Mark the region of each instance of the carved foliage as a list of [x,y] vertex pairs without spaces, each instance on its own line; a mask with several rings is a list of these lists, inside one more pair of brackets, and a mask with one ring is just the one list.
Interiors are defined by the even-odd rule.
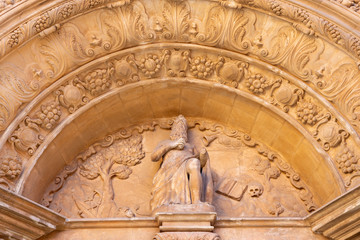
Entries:
[[[194,121],[190,124],[189,120],[189,126],[199,125],[199,129],[213,132],[211,135],[222,133],[228,136],[242,141],[245,146],[256,149],[259,154],[267,158],[267,160],[263,162],[259,162],[255,163],[255,168],[258,173],[265,176],[269,180],[272,178],[278,178],[280,172],[284,173],[291,183],[299,192],[299,196],[309,212],[314,211],[316,207],[312,199],[312,195],[304,182],[300,178],[299,174],[294,171],[289,164],[284,161],[279,155],[270,150],[262,144],[254,140],[247,134],[234,130],[226,129],[222,126],[218,124],[214,124],[207,122]],[[261,186],[255,182],[248,184],[247,188],[237,191],[240,194],[234,195],[230,192],[223,190],[231,185],[233,186],[237,183],[233,181],[219,187],[224,189],[222,190],[218,191],[225,195],[242,199],[241,196],[246,191],[253,190],[248,194],[258,197],[261,192]],[[281,210],[280,206],[277,211],[270,211],[280,214]],[[274,166],[270,165],[270,161],[276,165]]]
[[[80,187],[85,194],[85,197],[75,191],[71,196],[78,211],[79,216],[87,218],[98,217],[133,217],[134,213],[127,207],[119,207],[114,201],[114,191],[112,185],[112,178],[128,179],[132,172],[131,167],[140,163],[145,154],[142,148],[142,136],[138,134],[133,134],[134,129],[130,131],[120,131],[112,135],[107,136],[104,140],[91,145],[87,150],[77,156],[71,165],[66,166],[61,174],[57,176],[54,183],[49,187],[49,191],[43,198],[42,203],[44,206],[51,207],[51,204],[56,194],[63,186],[66,180],[73,174],[77,174],[81,182]],[[94,186],[88,182],[98,179],[99,177],[101,184],[98,186]],[[144,129],[154,128],[150,126],[143,126]],[[143,128],[134,128],[140,133]]]
[[[56,178],[54,183],[50,186],[42,201],[42,204],[49,207],[56,194],[63,186],[68,177],[72,175],[77,174],[82,186],[88,188],[86,197],[82,197],[75,192],[72,197],[79,212],[79,216],[86,217],[133,216],[132,211],[126,207],[119,207],[113,202],[115,192],[112,189],[112,183],[111,179],[115,177],[122,179],[128,178],[131,174],[131,166],[137,165],[144,156],[141,143],[142,139],[140,133],[147,131],[154,131],[156,125],[163,129],[170,129],[174,119],[161,119],[155,121],[121,130],[107,137],[102,141],[94,143],[85,151],[77,156],[77,160],[72,165],[66,166],[63,172]],[[269,150],[263,145],[253,140],[247,135],[238,131],[227,129],[221,125],[201,120],[189,119],[188,124],[191,129],[198,126],[199,130],[211,132],[213,136],[223,136],[232,140],[230,144],[232,146],[238,148],[239,144],[234,142],[242,142],[245,146],[256,149],[258,153],[267,158],[267,160],[257,161],[254,165],[256,171],[270,181],[270,179],[276,179],[280,176],[280,172],[284,173],[290,180],[291,183],[299,192],[300,197],[306,206],[309,212],[315,209],[311,194],[296,172],[277,155]],[[264,187],[258,181],[253,181],[248,183],[246,188],[241,189],[240,194],[248,194],[253,198],[259,198],[264,191]],[[227,186],[236,184],[236,182],[223,183],[222,191],[219,187],[218,191],[231,196],[236,196],[235,192],[228,194],[226,190]],[[269,213],[276,216],[281,214],[283,210],[280,204],[279,206],[269,209]],[[97,184],[100,188],[92,189],[85,181],[95,181],[100,182],[102,184]],[[229,141],[221,140],[226,145]],[[216,138],[207,139],[211,141]]]

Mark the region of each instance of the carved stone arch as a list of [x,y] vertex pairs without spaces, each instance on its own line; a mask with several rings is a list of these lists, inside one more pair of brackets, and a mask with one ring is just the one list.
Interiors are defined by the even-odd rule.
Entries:
[[[305,238],[323,239],[309,230],[340,240],[357,234],[357,230],[350,226],[358,224],[352,217],[347,224],[340,223],[345,214],[350,215],[358,210],[358,205],[352,203],[358,199],[360,178],[359,153],[359,77],[359,38],[357,28],[359,4],[355,1],[262,1],[239,0],[235,1],[109,1],[105,0],[43,1],[0,1],[0,184],[11,191],[2,190],[1,198],[8,220],[0,224],[0,232],[6,236],[18,238],[23,235],[29,239],[41,236],[57,228],[62,233],[50,235],[49,239],[60,237],[84,236],[80,226],[90,229],[97,236],[109,219],[82,221],[68,219],[69,225],[65,224],[65,217],[54,213],[38,205],[46,195],[66,195],[66,191],[57,193],[59,184],[73,181],[71,163],[83,151],[92,156],[93,147],[107,135],[115,136],[121,128],[128,130],[135,126],[138,131],[154,131],[154,136],[143,135],[144,146],[159,134],[163,139],[169,127],[158,122],[161,117],[170,120],[180,114],[188,118],[191,135],[203,134],[211,140],[217,139],[209,148],[210,159],[215,159],[216,197],[219,219],[215,221],[215,215],[202,216],[196,215],[197,220],[210,225],[199,229],[215,230],[223,239],[228,239],[229,229],[234,227],[239,235],[256,238],[270,236],[274,227],[277,235],[283,230],[283,237],[289,237],[299,234]],[[280,201],[270,210],[255,200],[264,189],[253,174],[257,173],[261,179],[269,168],[273,171],[267,178],[271,183],[282,177],[289,180],[283,192],[293,188],[287,196],[290,203],[294,198],[303,203],[306,210],[303,214],[286,215],[288,210]],[[145,238],[152,238],[158,230],[169,231],[169,219],[161,214],[154,218],[117,219],[110,223],[118,229],[109,234],[124,234],[129,240],[132,227],[148,228]],[[154,239],[219,239],[217,234],[157,234]],[[226,200],[233,209],[260,209],[275,217],[271,219],[244,211],[230,214]],[[251,161],[243,161],[247,157],[256,160],[258,155],[266,170],[255,167],[244,170]],[[239,196],[225,188],[241,183],[245,186]],[[250,231],[241,229],[240,217],[261,217],[244,221]],[[11,219],[21,218],[29,227],[11,225]],[[119,164],[122,170],[119,179],[125,179],[132,171]],[[219,161],[221,154],[225,157],[239,158],[238,166],[232,161]],[[246,200],[241,200],[248,188],[257,191]],[[121,136],[117,141],[124,147],[131,138]],[[252,228],[259,225],[263,226],[258,236],[250,232]],[[21,204],[8,207],[9,199],[17,199]],[[144,161],[148,161],[151,149],[146,148]],[[335,209],[334,222],[326,217]],[[33,210],[38,213],[39,220],[28,214]],[[296,226],[302,230],[285,232]],[[211,120],[213,128],[203,123]],[[281,216],[294,217],[284,221]],[[218,149],[228,149],[219,155]],[[20,12],[25,18],[16,18]],[[231,143],[229,148],[223,141]],[[318,10],[322,3],[325,7]]]

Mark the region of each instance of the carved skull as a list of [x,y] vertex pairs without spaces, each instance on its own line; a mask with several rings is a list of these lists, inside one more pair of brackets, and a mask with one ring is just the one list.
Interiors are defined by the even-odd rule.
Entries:
[[251,197],[257,197],[261,196],[264,190],[262,185],[260,183],[256,182],[251,182],[250,184],[249,182],[248,188],[248,192]]

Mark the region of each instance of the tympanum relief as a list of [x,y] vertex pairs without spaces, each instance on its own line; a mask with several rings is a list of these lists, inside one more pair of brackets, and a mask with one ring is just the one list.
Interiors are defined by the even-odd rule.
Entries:
[[69,217],[93,218],[151,216],[156,212],[173,211],[178,208],[185,209],[189,206],[197,206],[201,208],[213,205],[218,215],[225,217],[303,216],[317,208],[306,185],[288,163],[261,143],[240,131],[228,129],[221,125],[201,119],[193,119],[180,116],[174,119],[160,119],[118,131],[91,145],[89,149],[78,155],[70,165],[66,166],[49,187],[42,200],[42,204]]

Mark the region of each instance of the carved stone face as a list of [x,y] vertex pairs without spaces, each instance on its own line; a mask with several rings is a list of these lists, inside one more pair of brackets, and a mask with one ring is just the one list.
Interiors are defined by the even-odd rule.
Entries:
[[264,190],[262,185],[260,183],[256,182],[253,182],[248,185],[248,192],[251,197],[258,197],[262,195],[263,191]]

